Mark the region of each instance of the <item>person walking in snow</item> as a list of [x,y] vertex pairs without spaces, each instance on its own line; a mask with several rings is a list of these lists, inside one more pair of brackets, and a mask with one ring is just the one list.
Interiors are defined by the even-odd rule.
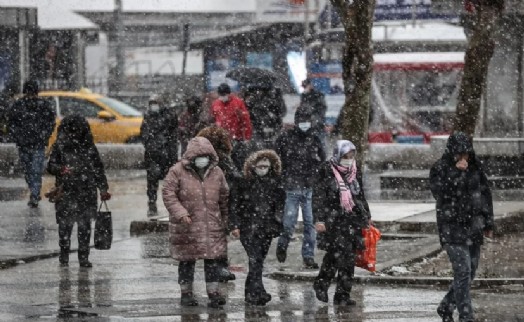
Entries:
[[279,262],[285,262],[287,254],[288,245],[292,238],[298,217],[299,206],[301,207],[304,227],[304,237],[302,247],[302,255],[305,268],[317,269],[318,265],[314,260],[314,253],[316,242],[316,235],[313,218],[312,203],[313,186],[319,167],[325,159],[325,153],[321,142],[312,129],[312,114],[306,110],[298,110],[295,115],[295,127],[284,132],[276,141],[276,151],[282,162],[284,187],[287,195],[283,220],[284,230],[278,241],[276,255]]
[[239,238],[249,258],[249,270],[245,285],[245,303],[262,306],[271,300],[271,295],[265,290],[262,280],[263,265],[273,238],[278,237],[282,230],[282,219],[286,195],[281,183],[281,163],[277,154],[272,150],[261,150],[249,156],[244,165],[244,177],[239,182],[232,193],[231,212],[229,225],[232,236]]
[[152,95],[149,101],[148,108],[146,112],[142,123],[140,136],[145,149],[144,154],[144,158],[147,175],[148,216],[157,216],[157,196],[159,185],[159,181],[163,179],[171,166],[175,164],[178,158],[178,140],[177,136],[178,128],[178,122],[177,117],[174,112],[167,107],[159,95]]
[[41,199],[42,174],[44,170],[45,156],[45,150],[55,127],[56,117],[56,113],[49,102],[42,98],[38,97],[39,91],[39,87],[37,82],[33,80],[27,80],[23,86],[23,92],[24,96],[14,102],[8,114],[9,130],[9,134],[16,144],[18,148],[19,158],[24,170],[25,178],[30,191],[30,197],[28,205],[33,208],[38,207],[38,203]]
[[71,241],[71,235],[74,224],[77,223],[78,247],[78,259],[80,267],[92,267],[88,257],[90,252],[91,220],[96,217],[97,209],[97,188],[100,192],[100,197],[102,201],[110,200],[111,195],[108,191],[108,185],[103,164],[93,140],[92,134],[88,123],[82,116],[72,115],[64,118],[58,128],[57,139],[52,147],[47,168],[48,172],[56,177],[55,187],[60,190],[60,195],[56,201],[55,207],[58,226],[60,252],[59,261],[61,266],[68,266]]
[[326,251],[321,266],[319,273],[313,284],[317,299],[323,302],[328,302],[328,289],[332,281],[338,273],[333,301],[334,305],[354,305],[355,301],[351,299],[350,294],[353,282],[356,254],[357,250],[364,249],[361,230],[369,225],[370,217],[369,207],[363,191],[362,175],[355,162],[356,149],[353,143],[347,140],[338,140],[332,158],[321,166],[313,190],[313,209],[315,216],[315,227],[318,234],[318,248]]
[[227,258],[227,222],[229,189],[223,172],[218,166],[218,157],[209,140],[203,137],[196,137],[190,140],[181,161],[170,169],[164,183],[163,192],[164,203],[169,213],[169,237],[171,257],[179,261],[178,272],[178,280],[181,290],[181,306],[197,306],[198,302],[194,296],[193,287],[196,260],[204,259],[204,266],[206,286],[209,301],[208,306],[218,308],[225,304],[226,300],[219,288],[220,276],[218,271],[224,258]]
[[231,93],[231,89],[228,84],[224,83],[219,85],[217,92],[219,96],[213,103],[211,109],[211,114],[214,120],[216,126],[226,129],[230,134],[233,141],[247,141],[251,139],[252,135],[252,125],[249,113],[243,100],[237,96]]
[[444,154],[432,167],[430,171],[430,189],[436,201],[437,223],[441,245],[447,253],[453,269],[453,281],[448,291],[437,308],[437,312],[444,322],[453,322],[453,311],[458,309],[460,321],[468,322],[475,321],[470,292],[470,288],[479,264],[480,251],[484,236],[493,238],[494,222],[492,197],[489,182],[480,162],[476,155],[471,141],[464,133],[456,132],[449,137]]

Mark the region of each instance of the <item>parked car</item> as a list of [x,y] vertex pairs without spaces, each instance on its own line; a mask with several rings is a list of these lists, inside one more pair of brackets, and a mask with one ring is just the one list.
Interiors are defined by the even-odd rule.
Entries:
[[[87,119],[92,131],[95,143],[138,143],[140,140],[140,129],[143,119],[142,113],[135,108],[121,101],[108,97],[99,94],[95,94],[85,88],[77,92],[59,91],[43,91],[38,95],[42,97],[48,99],[56,111],[57,119],[57,127],[63,117],[73,114],[81,115]],[[56,128],[50,140],[50,146],[56,139]]]

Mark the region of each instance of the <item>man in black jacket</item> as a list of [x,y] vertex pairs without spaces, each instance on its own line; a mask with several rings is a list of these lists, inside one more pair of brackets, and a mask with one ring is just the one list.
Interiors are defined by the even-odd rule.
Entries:
[[471,302],[470,287],[475,275],[479,263],[480,251],[484,236],[492,237],[494,226],[492,198],[488,180],[474,151],[470,139],[463,133],[457,132],[450,136],[443,156],[432,167],[430,173],[430,186],[432,194],[436,200],[437,220],[440,242],[448,254],[454,273],[454,280],[448,292],[438,307],[437,312],[445,322],[453,321],[453,312],[455,308],[459,311],[460,320],[465,322],[474,321],[474,314]]
[[11,108],[9,115],[9,129],[11,138],[13,138],[18,148],[19,157],[25,173],[25,178],[30,190],[30,199],[28,203],[30,207],[36,208],[41,198],[40,193],[42,182],[42,174],[44,170],[45,150],[51,135],[54,129],[56,120],[56,113],[48,101],[38,97],[39,90],[37,81],[30,80],[24,83],[23,90],[24,96],[16,101]]
[[301,96],[300,104],[299,109],[307,109],[312,115],[312,129],[314,134],[318,136],[324,146],[326,146],[325,117],[327,106],[324,94],[315,89],[310,79],[305,79],[302,83],[304,90]]
[[178,120],[176,115],[173,111],[166,107],[160,96],[156,95],[152,95],[149,101],[148,109],[145,114],[141,129],[141,137],[145,150],[144,158],[147,174],[148,216],[157,216],[157,193],[160,180],[164,179],[170,167],[177,162],[178,154],[178,140],[177,136],[178,128]]
[[318,264],[314,262],[314,251],[316,243],[316,233],[313,221],[312,204],[312,188],[315,175],[325,158],[324,148],[320,140],[314,133],[312,127],[313,115],[306,110],[298,110],[295,115],[295,127],[283,133],[276,141],[276,152],[282,160],[284,189],[286,190],[286,202],[283,221],[284,231],[278,240],[277,251],[277,258],[281,263],[286,260],[287,248],[293,234],[297,220],[299,206],[301,207],[304,227],[304,236],[302,250],[303,261],[306,268],[318,268]]

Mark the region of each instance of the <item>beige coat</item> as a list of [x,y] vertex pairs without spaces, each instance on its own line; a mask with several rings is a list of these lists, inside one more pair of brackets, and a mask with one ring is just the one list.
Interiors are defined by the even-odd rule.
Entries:
[[[181,161],[174,165],[166,176],[163,191],[163,201],[169,213],[169,238],[171,255],[174,259],[182,261],[189,261],[201,259],[214,259],[227,257],[227,244],[226,233],[229,189],[222,171],[217,165],[218,159],[217,155],[209,141],[202,137],[196,137],[190,141]],[[197,173],[191,163],[198,156],[211,156],[211,164],[202,178]],[[190,216],[192,224],[185,224],[180,221],[185,216]]]

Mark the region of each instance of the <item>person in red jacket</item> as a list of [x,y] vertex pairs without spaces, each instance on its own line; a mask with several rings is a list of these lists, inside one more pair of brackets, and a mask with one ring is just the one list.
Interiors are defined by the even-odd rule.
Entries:
[[215,120],[215,124],[219,127],[226,129],[230,134],[233,140],[242,141],[247,141],[251,139],[252,135],[252,126],[248,110],[243,100],[237,96],[231,93],[231,90],[228,84],[223,83],[219,85],[217,90],[219,98],[213,102],[211,109],[211,113]]

